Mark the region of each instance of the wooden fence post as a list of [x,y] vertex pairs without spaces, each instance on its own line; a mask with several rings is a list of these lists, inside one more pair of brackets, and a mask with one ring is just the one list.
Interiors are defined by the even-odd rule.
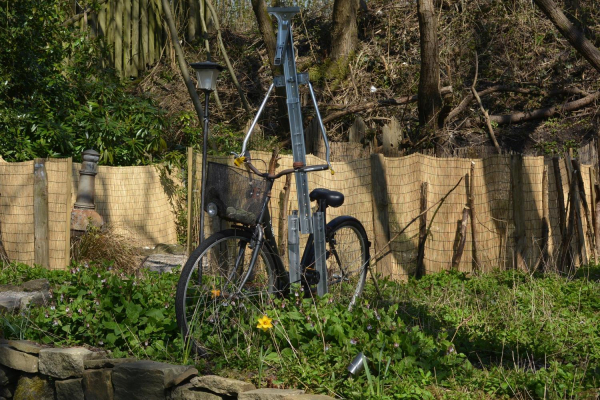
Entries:
[[193,148],[188,146],[187,151],[187,190],[187,254],[189,255],[192,250],[192,239],[191,235],[192,223],[193,203],[194,169]]
[[513,205],[513,222],[515,227],[514,238],[515,247],[514,250],[514,266],[519,269],[524,270],[527,268],[525,260],[526,247],[524,206],[522,175],[522,170],[523,160],[521,155],[513,154],[511,158],[510,168],[511,172],[511,186]]
[[65,194],[65,256],[66,266],[70,265],[71,234],[71,222],[72,200],[72,183],[73,179],[72,164],[72,157],[67,158],[67,170]]
[[422,278],[425,274],[425,270],[424,259],[425,247],[427,236],[427,215],[426,211],[428,206],[428,202],[427,198],[428,192],[428,183],[423,181],[421,186],[420,207],[420,212],[421,214],[420,218],[419,235],[418,254],[417,259],[416,278]]
[[48,186],[47,175],[45,165],[45,159],[38,158],[34,160],[34,188],[33,192],[34,196],[34,263],[49,269],[49,254],[48,221]]
[[387,180],[385,164],[385,157],[381,154],[371,154],[370,158],[371,164],[371,179],[372,187],[374,235],[375,251],[373,254],[375,260],[377,260],[377,271],[383,275],[388,276],[392,274],[391,253],[390,244],[388,244],[390,237],[388,206],[388,195]]

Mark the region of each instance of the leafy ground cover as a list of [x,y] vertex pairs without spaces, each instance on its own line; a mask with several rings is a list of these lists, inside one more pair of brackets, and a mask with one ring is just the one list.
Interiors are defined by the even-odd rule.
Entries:
[[[339,397],[360,399],[433,398],[597,398],[600,386],[600,267],[582,268],[576,276],[567,278],[552,274],[536,276],[516,271],[498,271],[475,277],[453,272],[431,275],[404,283],[380,280],[383,296],[378,298],[372,286],[368,286],[366,295],[351,312],[345,304],[331,301],[327,296],[320,299],[301,298],[294,289],[288,298],[268,299],[260,310],[239,308],[223,318],[230,318],[229,328],[210,338],[212,351],[208,359],[195,359],[184,351],[176,326],[173,303],[177,274],[142,273],[137,276],[112,271],[105,265],[90,267],[79,265],[68,271],[51,271],[19,265],[6,265],[0,272],[0,284],[16,283],[45,276],[54,286],[51,305],[1,319],[0,327],[6,337],[23,338],[64,345],[80,344],[108,348],[117,356],[128,354],[160,360],[195,363],[201,371],[251,380],[259,386],[298,387]],[[367,370],[356,376],[349,376],[345,368],[360,350],[368,357]]]

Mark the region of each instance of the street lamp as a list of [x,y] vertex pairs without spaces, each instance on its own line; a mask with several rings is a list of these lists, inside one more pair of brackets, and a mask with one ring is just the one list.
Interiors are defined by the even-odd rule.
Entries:
[[207,170],[207,149],[208,135],[209,109],[208,105],[209,101],[210,93],[216,89],[216,81],[219,73],[225,68],[215,63],[210,61],[191,63],[192,68],[196,71],[197,81],[197,88],[201,90],[205,93],[204,127],[203,132],[202,174],[201,181],[201,203],[200,232],[199,239],[201,244],[204,237],[204,224],[205,190],[205,186]]

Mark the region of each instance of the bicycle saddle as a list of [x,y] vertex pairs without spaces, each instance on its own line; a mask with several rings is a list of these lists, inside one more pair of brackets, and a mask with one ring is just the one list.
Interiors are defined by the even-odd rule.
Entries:
[[324,200],[326,205],[326,206],[337,207],[341,206],[344,202],[344,196],[341,192],[333,191],[323,188],[317,188],[312,191],[309,196],[311,201],[317,201]]

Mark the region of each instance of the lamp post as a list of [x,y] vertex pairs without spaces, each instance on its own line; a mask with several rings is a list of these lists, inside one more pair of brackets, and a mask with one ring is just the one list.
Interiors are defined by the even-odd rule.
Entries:
[[196,71],[197,81],[198,81],[197,88],[203,91],[205,95],[205,102],[203,136],[202,170],[201,183],[201,207],[199,240],[201,244],[204,239],[204,224],[205,190],[205,186],[207,170],[207,149],[208,135],[209,113],[209,109],[208,105],[209,101],[210,93],[216,89],[216,81],[219,73],[225,68],[215,63],[210,61],[191,63],[192,68]]

